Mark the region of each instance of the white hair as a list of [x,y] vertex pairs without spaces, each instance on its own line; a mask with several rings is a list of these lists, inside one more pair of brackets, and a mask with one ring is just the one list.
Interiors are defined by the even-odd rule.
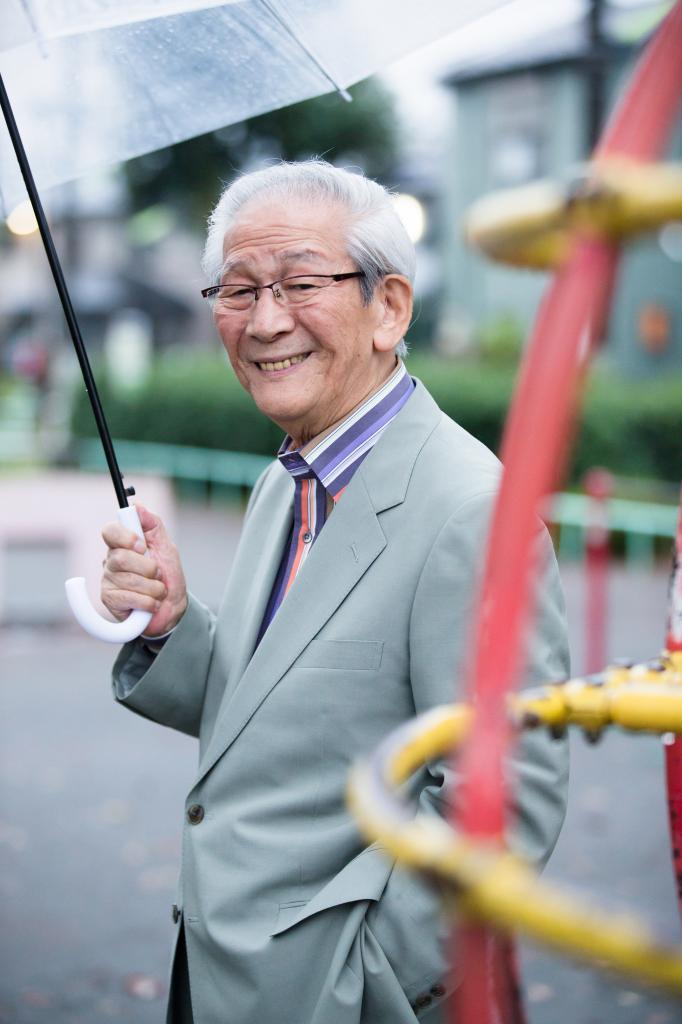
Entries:
[[[225,189],[209,218],[207,237],[201,264],[209,282],[215,284],[219,282],[224,263],[223,248],[224,239],[243,207],[255,200],[266,202],[273,201],[302,200],[307,203],[330,202],[341,204],[348,212],[347,244],[349,256],[364,276],[359,281],[364,304],[370,304],[376,286],[384,275],[395,273],[414,281],[416,258],[414,247],[394,207],[391,195],[383,186],[359,173],[353,173],[317,158],[298,162],[282,162],[257,171],[243,174]],[[406,343],[402,339],[395,350],[401,357],[407,354]]]

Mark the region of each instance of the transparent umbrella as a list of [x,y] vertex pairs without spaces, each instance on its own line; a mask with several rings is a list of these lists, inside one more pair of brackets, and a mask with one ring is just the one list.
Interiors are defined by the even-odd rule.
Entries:
[[[142,536],[138,515],[128,501],[132,489],[125,488],[73,306],[37,190],[73,179],[95,167],[114,163],[315,95],[336,89],[349,99],[344,89],[400,56],[450,32],[502,4],[506,0],[433,0],[423,5],[397,4],[392,0],[128,0],[3,0],[0,10],[0,102],[9,132],[0,134],[0,212],[7,213],[28,191],[87,388],[118,502],[121,522]],[[121,643],[143,633],[151,615],[135,610],[123,623],[113,623],[100,616],[88,599],[83,578],[66,581],[68,600],[79,623],[89,632],[103,640]]]
[[[89,169],[124,160],[334,89],[343,90],[401,56],[500,6],[504,0],[430,0],[422,5],[392,0],[177,0],[2,0],[0,7],[0,67],[38,186],[42,189],[77,177]],[[0,136],[0,211],[6,215],[26,194],[5,133]]]

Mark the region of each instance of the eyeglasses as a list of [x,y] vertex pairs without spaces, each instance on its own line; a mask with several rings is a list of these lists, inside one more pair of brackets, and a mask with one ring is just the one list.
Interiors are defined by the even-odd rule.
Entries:
[[260,286],[251,286],[239,283],[226,283],[202,289],[201,293],[204,298],[216,300],[221,306],[237,310],[246,310],[252,308],[259,298],[261,291],[266,288],[270,289],[275,299],[285,306],[302,306],[315,300],[322,290],[337,282],[365,276],[364,272],[357,271],[330,275],[300,275],[289,277]]

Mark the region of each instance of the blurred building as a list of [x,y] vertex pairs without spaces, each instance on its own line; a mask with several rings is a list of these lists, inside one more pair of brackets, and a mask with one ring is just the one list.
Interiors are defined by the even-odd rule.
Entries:
[[[127,192],[117,173],[95,175],[49,191],[43,198],[68,287],[88,353],[99,374],[104,365],[114,383],[129,387],[141,382],[150,365],[151,354],[193,342],[200,331],[200,316],[205,313],[198,291],[201,282],[197,270],[192,278],[192,253],[197,263],[198,246],[175,228],[175,224],[154,211],[129,219]],[[82,386],[78,366],[40,236],[31,226],[31,210],[21,208],[0,230],[0,377],[13,382],[0,393],[0,464],[59,455],[68,441],[71,404],[75,389]],[[166,264],[164,272],[158,267],[155,242],[164,237]]]
[[[517,48],[506,47],[504,38],[483,57],[456,65],[445,78],[456,99],[444,202],[444,224],[456,225],[474,200],[490,191],[516,186],[537,178],[565,178],[589,153],[598,128],[626,82],[642,46],[667,5],[641,5],[636,8],[614,7],[594,1],[560,32],[531,35]],[[682,224],[672,224],[654,235],[628,246],[622,262],[618,288],[602,359],[628,376],[647,376],[682,369]],[[534,272],[511,269],[489,262],[464,245],[459,237],[447,231],[443,252],[445,267],[439,341],[441,349],[455,351],[478,345],[481,332],[516,333],[527,336],[548,276]],[[682,159],[682,131],[678,130],[667,158]]]
[[[170,284],[158,279],[155,269],[148,272],[129,236],[125,191],[115,175],[108,174],[85,179],[50,191],[44,200],[73,303],[78,313],[83,335],[94,355],[98,354],[117,311],[130,308],[142,310],[149,319],[154,347],[163,348],[173,343],[179,329],[186,327],[192,311],[184,299]],[[0,358],[5,365],[11,364],[16,343],[28,337],[51,348],[64,333],[63,320],[56,291],[37,232],[16,236],[11,230],[4,230],[0,239],[3,287],[0,291]]]

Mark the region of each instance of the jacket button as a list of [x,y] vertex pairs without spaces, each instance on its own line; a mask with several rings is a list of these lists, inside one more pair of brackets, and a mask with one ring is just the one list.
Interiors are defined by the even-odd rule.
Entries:
[[198,804],[193,804],[188,809],[187,814],[187,818],[190,824],[195,825],[199,824],[204,819],[204,808]]
[[436,984],[431,987],[430,992],[432,996],[437,997],[441,997],[445,995],[446,990],[444,985],[440,984]]
[[180,916],[180,912],[179,908],[177,904],[173,904],[172,909],[172,918],[173,922],[177,924],[179,920]]
[[418,1009],[422,1009],[430,1005],[432,1001],[432,997],[428,994],[421,994],[415,999],[415,1004]]

